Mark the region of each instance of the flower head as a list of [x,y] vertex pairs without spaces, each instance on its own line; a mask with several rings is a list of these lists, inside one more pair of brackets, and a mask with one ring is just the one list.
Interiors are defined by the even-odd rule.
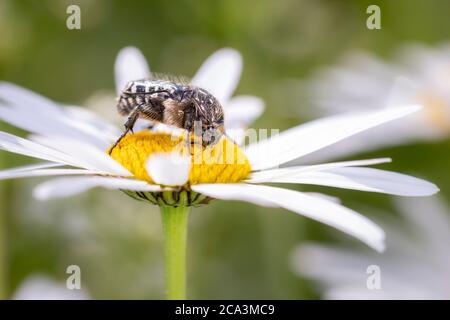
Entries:
[[[6,170],[0,173],[2,179],[37,176],[63,176],[43,183],[35,188],[35,195],[41,199],[70,196],[97,186],[122,190],[133,197],[164,206],[195,205],[206,203],[211,199],[248,201],[263,206],[284,208],[342,230],[380,251],[384,249],[384,233],[378,226],[356,212],[322,196],[266,185],[271,183],[294,184],[311,184],[406,196],[426,196],[438,191],[436,186],[426,181],[397,173],[364,167],[390,161],[390,159],[376,159],[303,166],[287,166],[289,162],[334,144],[357,133],[418,111],[421,107],[409,106],[369,112],[359,112],[330,117],[292,128],[280,134],[242,148],[232,140],[225,137],[215,145],[206,147],[187,141],[171,129],[163,128],[154,132],[142,131],[127,135],[109,157],[107,151],[120,133],[102,120],[85,110],[68,109],[19,87],[4,82],[0,86],[0,97],[4,102],[0,110],[0,118],[34,133],[28,140],[5,133],[0,133],[0,149],[46,160],[40,164]],[[204,84],[224,105],[226,128],[243,128],[256,113],[245,110],[260,109],[262,105],[256,97],[229,98],[236,83],[240,68],[239,54],[230,49],[223,49],[207,60],[193,80],[198,85]],[[143,76],[142,71],[148,70],[141,54],[135,49],[128,48],[120,53],[116,65],[117,83],[121,84],[130,78]]]
[[[429,48],[418,45],[410,45],[402,47],[396,60],[392,62],[386,62],[365,52],[352,52],[344,56],[343,61],[338,66],[323,68],[304,86],[305,92],[312,107],[307,110],[321,116],[345,112],[368,110],[380,110],[384,108],[393,108],[399,105],[410,104],[418,104],[424,107],[421,111],[404,119],[383,126],[383,130],[371,130],[361,135],[327,150],[326,158],[334,158],[358,152],[372,150],[386,146],[403,144],[421,140],[429,141],[447,137],[450,133],[450,97],[448,89],[450,85],[450,46],[446,44],[435,48]],[[391,139],[384,139],[388,134]],[[320,159],[324,160],[324,153]]]
[[[150,171],[153,175],[158,174],[155,169],[160,172],[166,169],[162,165],[155,168],[150,167],[155,161],[152,156],[161,154],[174,168],[178,167],[187,168],[189,175],[187,175],[185,181],[180,181],[175,184],[180,186],[204,183],[237,183],[247,178],[251,170],[250,164],[243,151],[233,142],[226,138],[211,146],[206,148],[199,144],[187,145],[185,139],[166,133],[155,133],[143,131],[138,133],[127,135],[111,153],[111,157],[121,164],[131,172],[135,178],[147,181],[152,184],[155,184],[155,179],[148,175]],[[184,161],[187,164],[193,164],[187,167],[180,164]],[[164,184],[164,179],[160,179],[160,184]],[[170,153],[172,157],[163,156]],[[168,185],[175,185],[172,183],[168,183]],[[185,155],[184,159],[181,155]]]
[[[423,199],[415,199],[408,201],[397,200],[396,204],[402,215],[402,225],[397,221],[385,221],[383,224],[387,233],[387,240],[388,248],[383,255],[375,254],[361,250],[357,251],[343,248],[313,244],[299,245],[292,256],[292,264],[296,273],[318,281],[321,285],[323,297],[329,299],[450,299],[450,256],[447,245],[450,241],[450,221],[448,215],[448,207],[437,197]],[[366,284],[369,276],[367,270],[372,266],[379,266],[380,284],[378,288],[368,288]]]

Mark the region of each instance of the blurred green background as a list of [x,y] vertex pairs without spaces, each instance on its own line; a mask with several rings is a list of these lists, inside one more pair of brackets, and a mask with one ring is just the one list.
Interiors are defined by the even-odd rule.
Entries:
[[[331,0],[274,0],[126,1],[91,0],[81,1],[24,1],[0,0],[0,79],[22,85],[57,101],[88,106],[100,96],[114,94],[113,64],[117,53],[124,46],[132,45],[142,49],[153,71],[191,76],[209,54],[222,47],[232,47],[243,53],[244,70],[236,93],[258,95],[266,101],[267,110],[254,127],[284,129],[303,122],[299,110],[310,107],[303,101],[294,100],[295,93],[283,88],[284,79],[307,79],[318,67],[336,62],[346,52],[354,48],[364,49],[387,58],[403,43],[416,42],[433,45],[450,39],[450,0],[341,1]],[[42,179],[1,181],[0,224],[3,261],[0,274],[7,282],[2,297],[10,297],[28,275],[41,273],[65,283],[67,265],[78,264],[82,271],[82,285],[92,298],[163,298],[163,262],[161,229],[158,208],[139,203],[118,192],[99,190],[68,199],[41,203],[31,197],[32,188]],[[289,251],[304,240],[339,241],[359,248],[363,245],[339,232],[286,211],[261,208],[245,203],[217,202],[193,211],[190,218],[188,262],[188,297],[210,299],[232,298],[273,299],[302,299],[318,297],[312,284],[295,276],[289,269]],[[433,143],[398,147],[369,154],[363,157],[391,156],[396,161],[383,167],[424,177],[438,184],[443,197],[450,201],[450,140]],[[387,196],[317,187],[308,189],[340,196],[345,204],[366,214],[370,205],[395,215]],[[366,28],[366,7],[377,3],[382,9],[382,30],[371,31]],[[77,3],[81,8],[81,30],[67,30],[66,25],[66,7]],[[1,169],[28,163],[28,159],[0,152]],[[115,106],[101,109],[107,118],[117,119]],[[1,123],[0,130],[22,134],[16,129]]]

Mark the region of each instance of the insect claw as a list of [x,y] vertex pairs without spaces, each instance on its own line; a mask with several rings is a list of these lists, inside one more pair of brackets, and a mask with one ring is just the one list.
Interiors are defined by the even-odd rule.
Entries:
[[108,153],[110,155],[111,155],[113,150],[120,142],[131,129],[126,129],[128,130],[125,130],[123,134],[119,137],[109,150]]

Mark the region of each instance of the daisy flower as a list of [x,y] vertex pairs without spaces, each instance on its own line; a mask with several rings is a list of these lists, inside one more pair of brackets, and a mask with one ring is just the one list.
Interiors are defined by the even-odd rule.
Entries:
[[[86,110],[61,106],[28,90],[4,82],[0,86],[0,99],[4,101],[0,109],[0,118],[32,133],[27,139],[4,132],[0,133],[0,148],[7,151],[44,160],[40,163],[1,171],[0,178],[5,179],[42,176],[57,176],[37,186],[33,194],[40,199],[72,196],[95,187],[121,190],[133,198],[160,206],[165,244],[167,297],[173,299],[185,298],[185,255],[188,211],[192,207],[206,204],[214,199],[247,201],[262,206],[283,208],[334,227],[360,240],[378,251],[384,250],[384,234],[382,229],[358,213],[335,202],[324,196],[267,185],[271,183],[320,185],[405,196],[428,196],[438,191],[437,186],[423,180],[402,174],[364,167],[391,161],[384,158],[303,166],[279,167],[291,161],[324,148],[362,131],[418,111],[419,106],[408,106],[369,112],[359,112],[330,117],[295,127],[261,141],[254,141],[244,148],[225,137],[213,145],[204,148],[201,143],[187,145],[184,133],[165,128],[155,131],[144,130],[126,135],[109,155],[109,149],[121,132]],[[237,108],[236,115],[230,127],[246,125],[253,118],[245,110],[256,98],[242,99],[239,103],[229,98],[236,84],[240,60],[235,51],[224,49],[207,60],[192,81],[198,85],[205,87],[223,103],[226,117],[229,109]],[[119,89],[125,82],[147,75],[148,68],[141,54],[135,48],[127,48],[119,54],[116,64],[116,80]]]
[[[293,267],[296,273],[318,281],[324,298],[329,299],[450,299],[450,256],[447,245],[450,241],[450,219],[448,215],[449,209],[443,201],[435,196],[427,199],[410,199],[410,201],[401,201],[397,198],[396,205],[404,219],[400,222],[384,221],[385,229],[387,233],[387,251],[382,255],[376,255],[369,252],[352,250],[316,244],[301,245],[294,251],[292,262]],[[368,287],[366,283],[370,275],[367,270],[371,266],[379,267],[380,286],[376,289]]]
[[[402,46],[393,62],[386,62],[368,53],[362,52],[352,52],[346,55],[338,66],[324,68],[315,74],[311,80],[303,84],[307,97],[313,107],[302,112],[312,112],[315,117],[359,110],[378,110],[406,104],[419,104],[424,106],[423,110],[401,121],[395,121],[384,126],[382,130],[371,130],[352,139],[327,150],[327,158],[334,158],[363,151],[370,151],[382,147],[405,144],[417,141],[427,141],[440,139],[448,137],[450,132],[450,58],[450,46],[446,44],[435,48],[429,48],[417,45]],[[384,138],[390,135],[390,139]]]

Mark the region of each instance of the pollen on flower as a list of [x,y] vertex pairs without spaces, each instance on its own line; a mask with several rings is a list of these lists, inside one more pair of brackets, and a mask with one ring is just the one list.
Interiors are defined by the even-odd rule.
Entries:
[[439,129],[446,133],[450,132],[450,118],[447,110],[448,107],[445,101],[441,98],[437,96],[429,94],[422,94],[418,97],[425,107],[425,111],[429,119],[434,126]]
[[[251,170],[249,162],[244,153],[238,146],[225,137],[217,143],[208,147],[204,147],[200,144],[191,144],[190,150],[191,158],[191,168],[187,184],[214,183],[235,183],[247,178]],[[154,154],[161,153],[179,152],[187,155],[189,150],[188,144],[185,142],[185,138],[164,133],[158,133],[147,131],[140,132],[126,135],[112,151],[111,157],[121,164],[133,174],[135,178],[148,181],[150,183],[154,183],[146,170],[146,162],[149,157]]]

